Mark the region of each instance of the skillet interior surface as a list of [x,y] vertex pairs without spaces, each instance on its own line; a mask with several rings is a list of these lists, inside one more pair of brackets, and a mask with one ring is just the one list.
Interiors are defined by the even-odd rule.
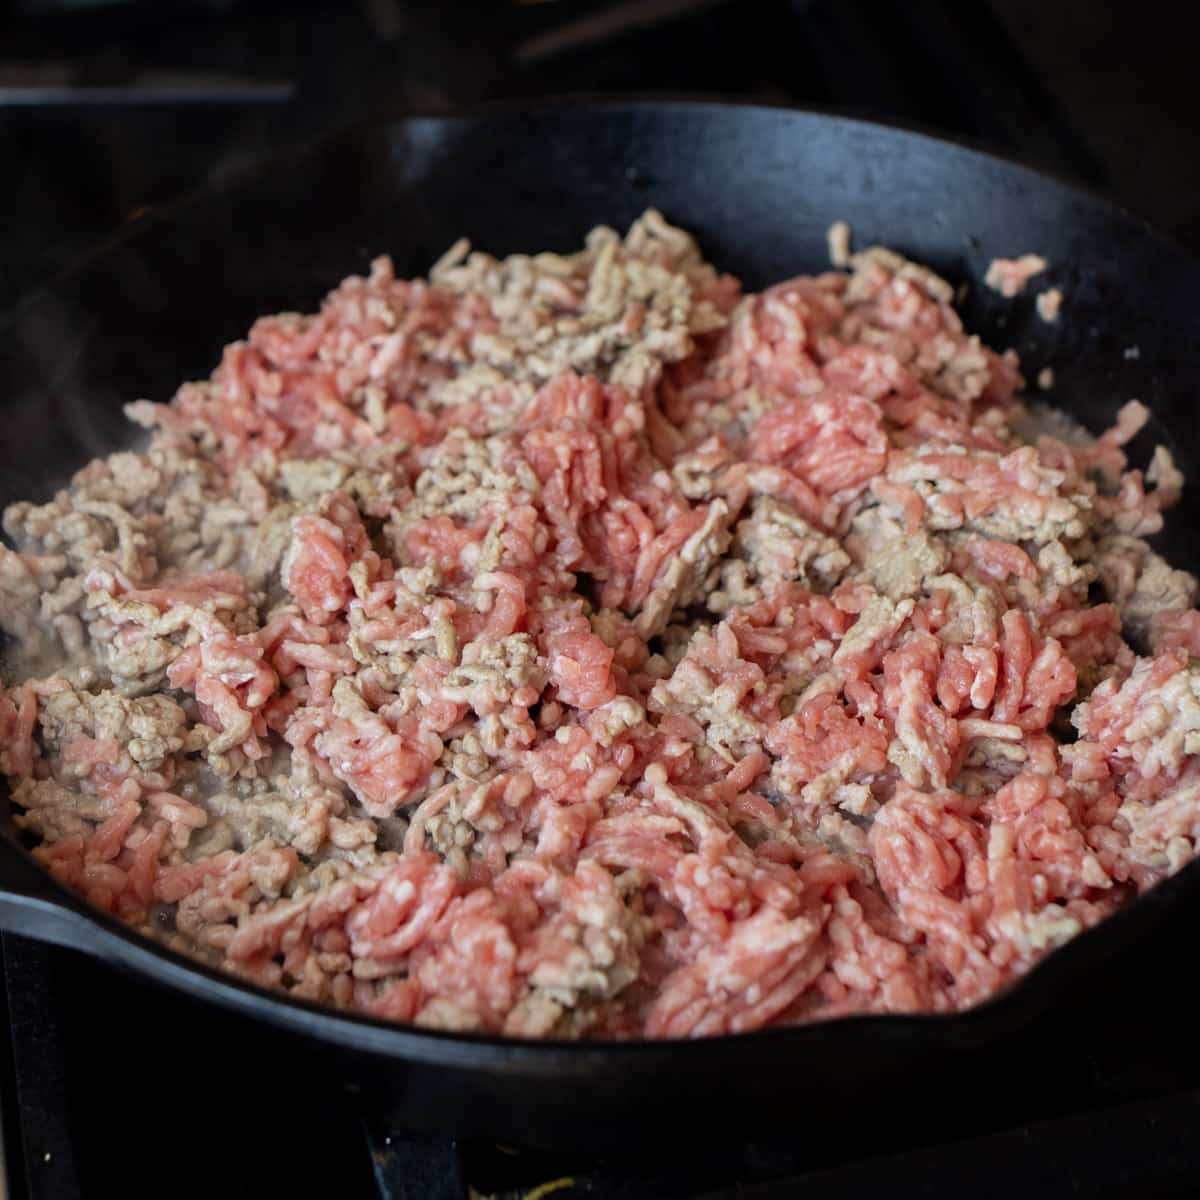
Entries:
[[[165,401],[181,381],[207,375],[225,343],[243,334],[255,316],[284,309],[312,310],[335,282],[387,251],[401,276],[420,274],[461,234],[492,253],[572,249],[596,223],[624,227],[650,204],[697,235],[708,257],[753,288],[826,266],[825,230],[838,217],[851,222],[857,246],[883,242],[969,286],[961,311],[968,328],[997,348],[1016,347],[1030,376],[1049,364],[1058,380],[1050,399],[1098,431],[1127,399],[1139,397],[1154,414],[1133,455],[1166,441],[1189,477],[1200,468],[1200,435],[1190,406],[1200,372],[1200,266],[1133,218],[1097,199],[1021,167],[919,134],[808,112],[715,104],[631,103],[544,106],[472,116],[399,119],[360,129],[154,215],[28,300],[0,328],[0,502],[47,497],[88,459],[131,442],[120,405],[139,396]],[[1200,878],[1193,868],[1059,952],[1008,994],[973,1012],[949,1018],[864,1018],[700,1043],[563,1046],[412,1032],[316,1010],[230,981],[143,942],[64,893],[17,849],[5,798],[0,804],[0,925],[71,944],[230,1009],[308,1038],[313,1051],[334,1054],[346,1072],[389,1097],[408,1123],[458,1134],[481,1133],[540,1144],[625,1145],[673,1130],[790,1120],[802,1102],[847,1115],[873,1096],[924,1073],[935,1059],[954,1063],[973,1048],[1012,1033],[1106,968],[1153,927],[1194,913]],[[1049,326],[1035,316],[1032,297],[1006,302],[979,285],[990,258],[1029,250],[1044,254],[1066,298],[1061,321]],[[1160,542],[1177,565],[1200,569],[1193,529],[1200,515],[1196,490],[1188,489]]]

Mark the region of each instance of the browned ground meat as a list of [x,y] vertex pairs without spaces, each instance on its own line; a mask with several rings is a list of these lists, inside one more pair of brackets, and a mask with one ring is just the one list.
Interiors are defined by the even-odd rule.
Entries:
[[[493,257],[456,245],[424,280],[397,281],[386,258],[332,292],[319,313],[262,318],[206,381],[185,384],[170,405],[131,404],[149,444],[90,463],[47,505],[13,504],[3,522],[15,548],[0,550],[0,623],[13,641],[0,703],[0,764],[39,859],[93,902],[195,957],[301,996],[428,1026],[567,1036],[701,1035],[863,1011],[946,1010],[975,1003],[1027,970],[1043,954],[1192,858],[1200,831],[1200,623],[1196,579],[1164,562],[1146,543],[1183,483],[1165,449],[1144,473],[1127,469],[1121,448],[1146,418],[1136,403],[1097,441],[1023,407],[1016,362],[963,331],[944,279],[880,246],[853,253],[844,224],[829,231],[836,271],[787,281],[753,296],[706,264],[691,238],[650,211],[624,235],[598,228],[578,254]],[[997,265],[991,282],[1012,293],[1045,264],[1031,256]]]

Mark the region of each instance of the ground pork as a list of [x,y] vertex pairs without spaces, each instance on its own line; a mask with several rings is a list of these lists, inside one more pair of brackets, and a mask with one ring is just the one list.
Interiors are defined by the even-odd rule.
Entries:
[[1153,621],[1159,614],[1190,609],[1195,605],[1200,589],[1195,577],[1184,571],[1173,568],[1142,539],[1122,534],[1114,534],[1099,540],[1096,546],[1095,559],[1099,579],[1107,594],[1119,611],[1129,640],[1142,647],[1148,646]]
[[1037,296],[1035,303],[1039,318],[1048,323],[1056,323],[1059,317],[1063,301],[1063,292],[1057,288],[1051,288]]
[[[0,759],[19,825],[45,868],[98,906],[200,960],[299,997],[422,1027],[548,1037],[702,1036],[863,1012],[947,1011],[981,1002],[1119,904],[1192,860],[1200,837],[1200,631],[1196,582],[1148,547],[1183,481],[1165,447],[1139,472],[1122,450],[1148,416],[1132,401],[1100,438],[1025,408],[1015,355],[995,353],[962,328],[947,280],[881,246],[852,252],[848,226],[829,229],[833,272],[789,280],[751,296],[704,261],[693,238],[649,211],[625,235],[599,228],[578,253],[493,256],[456,244],[423,280],[398,280],[386,258],[338,286],[317,313],[267,316],[169,404],[131,404],[147,444],[89,464],[47,504],[10,506],[0,558],[0,624],[7,640],[0,697]],[[986,282],[1013,296],[1046,264],[1032,256],[994,263]]]
[[798,580],[814,591],[830,592],[851,562],[839,541],[816,529],[786,504],[769,497],[760,497],[751,503],[747,516],[737,524],[731,554],[722,566],[722,585],[739,604],[757,598],[762,585],[771,581]]
[[1022,292],[1031,278],[1045,271],[1049,265],[1045,259],[1037,254],[1027,253],[1015,259],[995,258],[989,264],[984,281],[986,285],[1006,298],[1014,298]]

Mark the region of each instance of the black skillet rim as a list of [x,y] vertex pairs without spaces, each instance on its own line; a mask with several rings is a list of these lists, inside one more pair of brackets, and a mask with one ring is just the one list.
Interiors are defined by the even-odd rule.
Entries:
[[1032,179],[1047,180],[1136,227],[1139,233],[1179,257],[1193,260],[1200,270],[1200,254],[1103,190],[1050,167],[1033,167],[1014,155],[968,135],[951,133],[918,121],[858,115],[846,108],[833,105],[770,102],[710,92],[576,93],[555,96],[486,101],[450,109],[433,107],[391,111],[363,120],[351,120],[329,130],[314,141],[294,145],[221,171],[201,185],[161,204],[137,209],[117,230],[78,253],[70,262],[37,284],[0,312],[0,335],[57,284],[82,272],[94,261],[172,216],[217,194],[245,186],[277,166],[297,164],[333,146],[378,129],[426,121],[454,124],[506,117],[536,116],[579,111],[598,113],[608,110],[675,110],[687,112],[742,110],[766,114],[796,115],[854,127],[880,129],[955,148],[975,157],[999,163]]

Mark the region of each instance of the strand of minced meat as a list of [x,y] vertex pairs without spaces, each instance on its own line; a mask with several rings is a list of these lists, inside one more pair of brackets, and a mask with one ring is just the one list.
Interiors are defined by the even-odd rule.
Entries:
[[944,280],[879,247],[850,255],[847,230],[831,242],[847,270],[791,280],[749,297],[704,262],[691,238],[650,211],[624,236],[596,229],[578,255],[491,258],[459,244],[425,281],[397,281],[386,258],[339,286],[317,314],[262,318],[206,381],[184,385],[170,405],[131,404],[150,446],[89,464],[50,504],[10,506],[4,523],[17,548],[0,552],[0,623],[15,641],[0,702],[0,764],[40,861],[89,900],[187,953],[295,995],[423,1026],[573,1037],[698,1036],[860,1012],[948,1011],[978,1002],[1027,970],[1044,954],[1193,858],[1200,833],[1200,634],[1195,582],[1147,547],[1181,481],[1162,449],[1148,475],[1127,468],[1122,448],[1146,419],[1135,404],[1096,442],[1046,436],[1026,445],[1017,363],[964,332]]

